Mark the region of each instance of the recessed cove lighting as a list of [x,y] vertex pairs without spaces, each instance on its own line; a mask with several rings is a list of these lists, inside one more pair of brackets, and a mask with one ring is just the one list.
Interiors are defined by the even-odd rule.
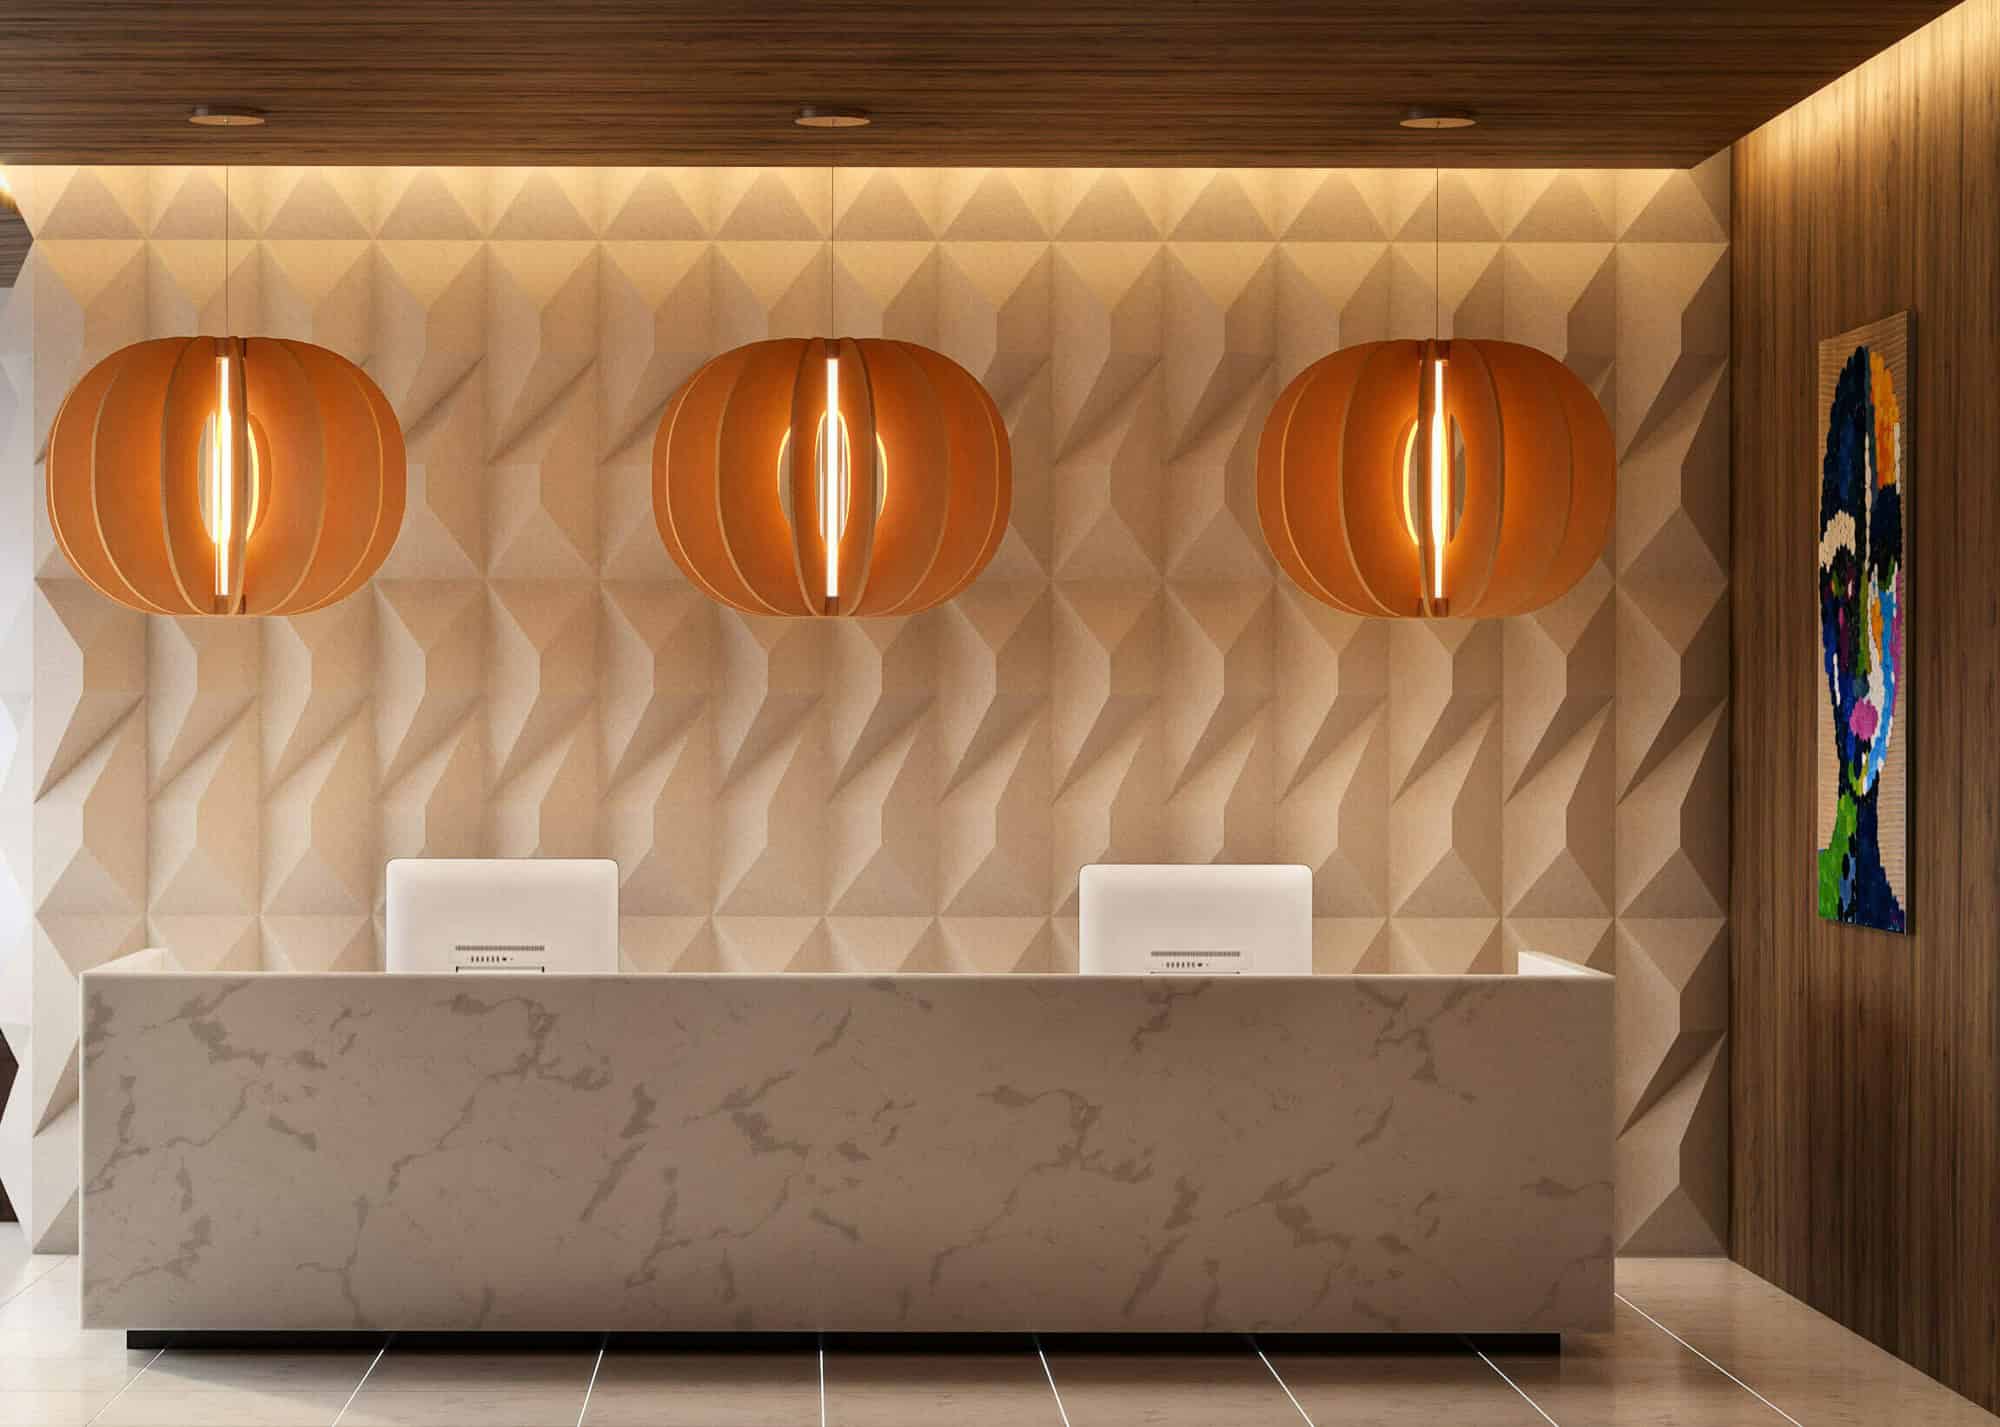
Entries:
[[1402,127],[1420,130],[1442,130],[1468,128],[1478,123],[1478,118],[1472,111],[1460,108],[1447,108],[1431,106],[1410,107],[1399,122]]
[[819,129],[848,129],[868,126],[873,120],[868,111],[859,107],[818,104],[807,104],[799,107],[792,121],[799,127]]
[[208,127],[251,127],[265,125],[267,118],[265,111],[253,107],[240,105],[202,104],[194,106],[190,111],[187,119],[191,124]]

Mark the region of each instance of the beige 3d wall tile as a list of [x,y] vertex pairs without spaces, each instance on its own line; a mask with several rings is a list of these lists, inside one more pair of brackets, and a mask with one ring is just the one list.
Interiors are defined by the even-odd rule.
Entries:
[[[36,508],[41,442],[69,382],[119,344],[159,334],[235,328],[322,342],[366,364],[407,429],[410,509],[399,545],[369,591],[319,615],[250,628],[151,622],[99,601],[52,552],[45,523],[0,577],[6,864],[31,906],[0,917],[10,975],[33,984],[35,1067],[8,1122],[35,1126],[30,1212],[37,1242],[59,1248],[74,1227],[75,977],[85,967],[164,941],[186,966],[361,970],[378,964],[381,863],[389,856],[606,854],[620,860],[630,968],[1052,970],[1075,964],[1077,867],[1094,859],[1299,860],[1314,868],[1319,970],[1495,970],[1534,947],[1618,972],[1621,1244],[1639,1251],[1715,1250],[1726,1222],[1727,158],[1691,172],[1447,172],[1359,171],[850,171],[768,170],[40,169],[13,175],[38,237],[0,344],[7,509]],[[1341,343],[1433,332],[1528,341],[1562,357],[1600,392],[1621,443],[1620,518],[1607,559],[1556,607],[1501,625],[1369,623],[1318,606],[1278,578],[1259,537],[1251,475],[1263,413],[1292,374]],[[826,329],[931,343],[980,376],[1006,414],[1016,455],[1013,524],[990,570],[956,603],[898,624],[782,623],[743,618],[696,595],[664,555],[650,519],[650,440],[662,403],[703,360],[736,343]]]
[[34,977],[32,811],[34,797],[32,728],[34,587],[33,368],[32,286],[0,289],[0,468],[5,474],[0,480],[0,1082],[8,1087],[0,1092],[0,1194],[15,1217],[27,1217],[26,1197],[32,1177],[30,1105],[34,1098],[28,1065]]

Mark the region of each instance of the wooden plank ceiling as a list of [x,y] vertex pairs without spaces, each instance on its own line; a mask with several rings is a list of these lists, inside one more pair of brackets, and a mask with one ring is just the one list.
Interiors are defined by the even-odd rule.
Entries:
[[[743,0],[92,0],[13,0],[0,10],[0,162],[1160,165],[1684,165],[1696,163],[1950,7],[1942,0],[1157,0],[1144,4],[1081,0],[820,0],[802,5]],[[865,105],[877,118],[865,131],[804,131],[789,123],[795,105],[816,100]],[[1469,106],[1483,117],[1472,130],[1421,134],[1395,122],[1410,104]],[[200,130],[184,121],[189,106],[233,101],[269,110],[267,127]]]

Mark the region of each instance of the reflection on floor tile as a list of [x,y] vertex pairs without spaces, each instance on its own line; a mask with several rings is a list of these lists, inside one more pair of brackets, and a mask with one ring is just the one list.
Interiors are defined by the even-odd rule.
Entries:
[[110,1357],[101,1354],[94,1357],[12,1357],[0,1346],[0,1394],[27,1392],[101,1392],[107,1396],[121,1387],[141,1369],[151,1354],[140,1352]]
[[361,1383],[376,1355],[374,1351],[279,1351],[184,1349],[168,1348],[146,1365],[145,1386],[149,1391],[172,1388],[188,1391],[231,1389],[337,1389],[350,1392]]
[[1591,1424],[1600,1427],[1782,1427],[1782,1421],[1764,1403],[1693,1354],[1623,1304],[1616,1304],[1612,1333],[1566,1336],[1561,1354],[1493,1354],[1493,1362],[1557,1423]]
[[377,1391],[371,1381],[340,1416],[341,1427],[501,1427],[574,1427],[584,1407],[585,1382],[567,1386],[528,1384],[485,1386],[467,1382],[447,1388],[432,1384],[423,1389]]
[[81,1427],[95,1415],[116,1392],[115,1388],[97,1391],[0,1391],[0,1427]]
[[1299,1413],[1264,1363],[1246,1347],[1235,1353],[1088,1353],[1049,1348],[1048,1357],[1057,1394],[1071,1427],[1270,1427],[1299,1427]]
[[94,1427],[262,1427],[328,1427],[351,1393],[348,1388],[241,1388],[192,1391],[173,1386],[151,1387],[143,1373],[133,1384],[108,1403],[94,1420]]
[[1617,1288],[1630,1303],[1752,1387],[1785,1412],[1815,1427],[2000,1427],[2000,1419],[1739,1266],[1719,1259],[1634,1259],[1618,1263]]
[[819,1427],[820,1413],[818,1353],[809,1349],[774,1352],[661,1352],[613,1349],[605,1352],[584,1419],[585,1427]]
[[1269,1361],[1315,1427],[1437,1427],[1441,1424],[1467,1423],[1483,1427],[1546,1427],[1545,1419],[1468,1347],[1454,1352],[1338,1352],[1322,1354],[1270,1351]]
[[829,1350],[826,1359],[826,1427],[933,1427],[945,1423],[969,1427],[1061,1427],[1062,1416],[1041,1361],[1030,1345],[1009,1350],[980,1353],[860,1353]]
[[408,1348],[392,1343],[369,1375],[363,1394],[385,1391],[455,1390],[467,1386],[508,1387],[575,1387],[579,1403],[597,1362],[597,1351],[439,1352]]

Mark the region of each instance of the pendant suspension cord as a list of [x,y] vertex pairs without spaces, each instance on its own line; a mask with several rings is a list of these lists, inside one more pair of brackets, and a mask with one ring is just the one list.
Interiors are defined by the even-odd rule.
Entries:
[[827,292],[827,392],[818,481],[821,529],[825,547],[825,612],[835,613],[841,593],[839,583],[840,539],[844,525],[839,506],[845,492],[830,489],[843,450],[837,385],[839,344],[836,322],[836,284],[835,241],[837,168],[830,163],[828,173]]
[[1434,329],[1428,368],[1421,377],[1429,385],[1430,429],[1422,435],[1429,447],[1426,464],[1431,549],[1432,613],[1441,616],[1447,611],[1444,582],[1444,548],[1449,532],[1450,483],[1448,472],[1449,448],[1442,405],[1444,399],[1442,363],[1438,346],[1442,339],[1442,203],[1441,166],[1434,168]]
[[224,171],[223,249],[225,318],[225,338],[230,334],[230,302],[231,272],[229,262],[230,196],[230,168],[225,162]]

